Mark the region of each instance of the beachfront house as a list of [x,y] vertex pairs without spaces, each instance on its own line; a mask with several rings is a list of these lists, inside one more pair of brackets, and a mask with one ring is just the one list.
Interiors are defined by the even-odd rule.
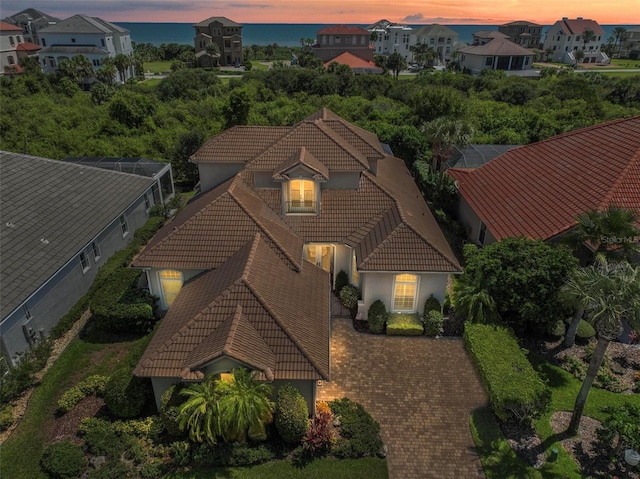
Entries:
[[445,25],[433,24],[421,27],[412,34],[411,45],[425,45],[437,52],[440,60],[447,61],[451,60],[453,52],[454,52],[464,45],[459,43],[459,34]]
[[398,52],[408,61],[411,57],[410,42],[413,29],[406,25],[397,23],[393,23],[385,19],[383,19],[366,28],[370,33],[370,38],[373,48],[374,54],[388,55]]
[[508,39],[506,35],[497,31],[478,31],[473,34],[473,44],[459,50],[459,59],[461,68],[465,69],[474,74],[479,74],[482,70],[491,69],[489,70],[519,71],[531,69],[533,61],[533,55],[532,51],[514,43]]
[[[196,56],[202,66],[213,66],[218,64],[222,66],[241,66],[244,62],[243,56],[242,35],[242,25],[239,24],[225,17],[211,17],[194,25],[195,32],[194,43]],[[215,49],[207,46],[211,44],[216,45]]]
[[515,21],[504,24],[498,26],[498,31],[508,36],[509,40],[517,44],[526,48],[539,48],[541,45],[541,38],[543,26],[532,22],[524,21]]
[[337,25],[323,28],[317,32],[317,39],[316,44],[312,46],[313,54],[324,62],[327,62],[337,57],[341,54],[347,52],[360,58],[367,61],[373,61],[373,47],[370,42],[370,32],[360,27],[343,25]]
[[25,42],[30,42],[36,45],[40,45],[39,30],[46,27],[57,23],[61,21],[61,19],[54,17],[43,12],[32,8],[28,8],[5,18],[2,21],[21,27],[23,31],[23,38]]
[[389,311],[421,313],[430,294],[443,301],[449,275],[460,273],[461,268],[403,161],[393,156],[377,136],[350,123],[324,108],[291,127],[235,126],[208,140],[190,159],[198,165],[202,192],[153,238],[131,265],[145,271],[151,293],[159,297],[165,316],[133,374],[151,378],[158,405],[162,393],[174,382],[202,380],[207,374],[227,373],[237,365],[248,367],[276,385],[291,381],[304,394],[310,409],[314,411],[317,380],[329,380],[329,344],[330,292],[340,271],[362,291],[357,310],[365,319],[371,303],[381,299]]
[[[581,18],[571,19],[565,17],[561,20],[557,21],[551,26],[547,32],[543,46],[544,50],[549,52],[551,61],[564,63],[574,65],[577,61],[576,53],[579,51],[584,52],[583,63],[609,63],[610,60],[607,54],[601,50],[601,46],[604,40],[604,29],[594,20]],[[584,35],[587,31],[591,32],[591,37],[585,37]]]

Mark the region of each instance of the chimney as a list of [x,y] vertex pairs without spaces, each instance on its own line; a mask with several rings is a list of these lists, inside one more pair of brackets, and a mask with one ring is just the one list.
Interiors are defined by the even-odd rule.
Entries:
[[568,17],[562,17],[563,22],[564,20],[568,20]]
[[577,20],[583,20],[583,17],[577,17]]

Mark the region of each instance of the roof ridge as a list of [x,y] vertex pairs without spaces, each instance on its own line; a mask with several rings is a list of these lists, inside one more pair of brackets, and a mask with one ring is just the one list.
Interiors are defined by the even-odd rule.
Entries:
[[323,378],[329,374],[325,375],[314,359],[310,355],[304,346],[300,342],[296,335],[291,332],[290,328],[286,326],[276,313],[267,303],[264,299],[253,286],[249,280],[243,280],[243,282],[246,286],[283,331],[305,357],[320,374]]
[[605,207],[609,206],[610,201],[620,185],[626,178],[634,165],[634,160],[640,161],[640,147],[634,155],[630,157],[622,172],[618,176],[616,180],[613,184],[610,189],[605,196],[599,206],[601,207]]
[[244,280],[247,280],[250,271],[254,261],[256,254],[257,247],[259,243],[261,235],[258,231],[254,237],[250,251],[246,262],[244,267],[242,276],[240,277]]
[[[378,250],[394,236],[397,234],[399,227],[407,223],[403,222],[398,225],[394,227],[390,234],[385,237],[384,240],[379,243],[358,265],[365,265],[371,258],[377,254]],[[383,217],[387,215],[389,211],[379,219],[381,221]],[[372,230],[376,227],[375,227],[370,230]]]
[[[361,152],[357,149],[337,132],[328,125],[326,125],[322,119],[317,119],[310,122],[329,138],[333,141],[344,151],[356,159],[368,171],[370,167],[366,158]],[[343,143],[344,142],[352,148],[347,149]],[[336,136],[343,141],[336,140],[332,135]],[[349,149],[353,149],[357,153],[356,155]]]

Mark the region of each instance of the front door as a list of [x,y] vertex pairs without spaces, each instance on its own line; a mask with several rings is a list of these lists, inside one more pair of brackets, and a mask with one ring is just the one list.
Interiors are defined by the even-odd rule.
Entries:
[[305,246],[305,255],[306,259],[320,267],[325,271],[329,272],[331,276],[331,281],[333,285],[334,269],[334,245],[310,244]]

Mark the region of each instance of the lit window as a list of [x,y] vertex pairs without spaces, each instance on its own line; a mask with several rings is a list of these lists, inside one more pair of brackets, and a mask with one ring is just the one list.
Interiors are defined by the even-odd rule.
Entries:
[[357,269],[357,264],[355,251],[353,251],[352,254],[352,262],[351,266],[352,274],[352,283],[357,286],[359,286],[359,273]]
[[159,275],[163,293],[164,303],[167,308],[171,306],[180,291],[183,284],[183,276],[181,272],[173,270],[162,270]]
[[128,233],[128,226],[125,218],[122,214],[119,218],[119,219],[122,235],[124,238]]
[[316,211],[315,186],[314,182],[310,180],[304,180],[297,179],[289,181],[289,203],[287,208],[287,212],[292,213],[307,213]]
[[88,258],[86,254],[87,253],[81,252],[80,255],[80,260],[83,272],[84,273],[90,269],[90,266]]
[[418,276],[411,274],[401,274],[395,276],[393,306],[394,311],[415,311],[416,296],[418,281]]
[[92,250],[94,256],[94,260],[97,262],[101,255],[100,251],[99,246],[96,242],[92,242],[91,244]]

